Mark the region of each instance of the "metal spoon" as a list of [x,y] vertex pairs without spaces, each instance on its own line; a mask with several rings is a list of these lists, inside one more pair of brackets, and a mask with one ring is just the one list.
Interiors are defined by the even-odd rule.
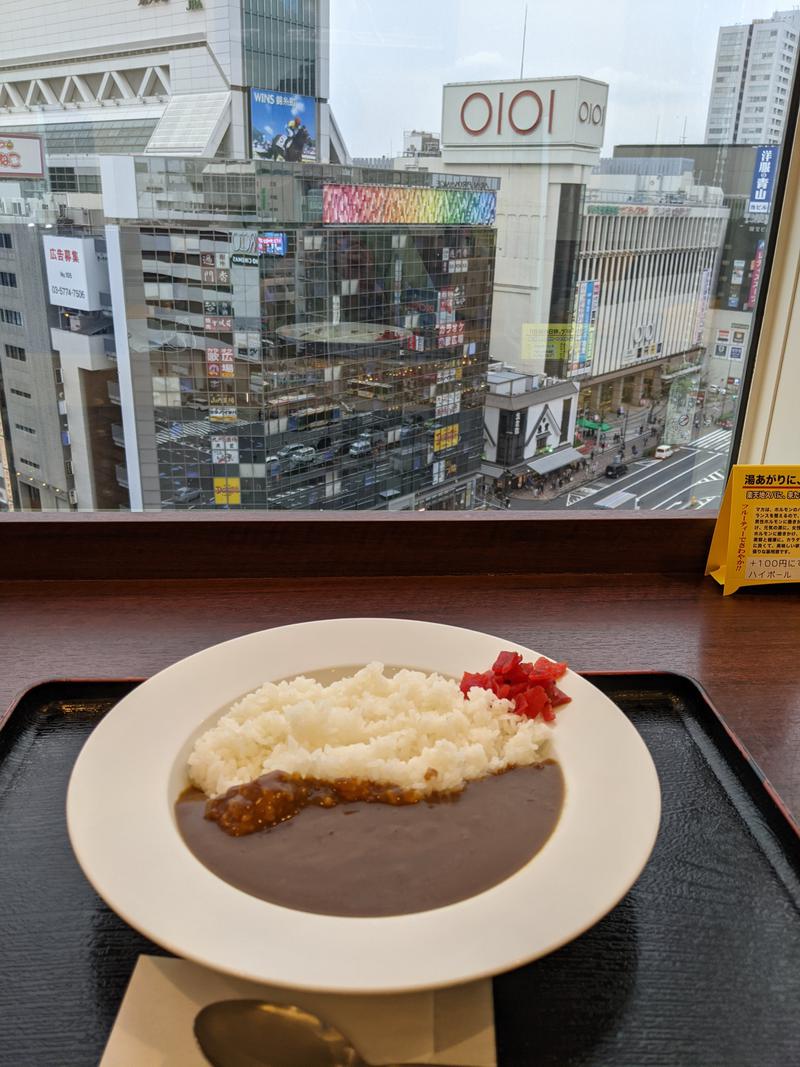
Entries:
[[215,1002],[202,1009],[195,1018],[194,1033],[202,1051],[213,1067],[371,1067],[335,1027],[304,1009],[255,1000],[242,999]]

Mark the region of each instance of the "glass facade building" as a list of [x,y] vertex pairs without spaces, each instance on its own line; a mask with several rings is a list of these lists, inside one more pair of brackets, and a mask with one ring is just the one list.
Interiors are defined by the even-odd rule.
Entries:
[[319,0],[242,0],[243,38],[245,84],[314,97],[319,97],[317,61],[317,43],[319,35]]
[[357,509],[465,508],[474,503],[483,446],[483,409],[488,367],[495,235],[493,227],[496,182],[458,178],[457,189],[438,176],[387,174],[352,168],[139,159],[135,168],[141,222],[119,224],[130,351],[127,356],[137,430],[138,462],[144,508]]

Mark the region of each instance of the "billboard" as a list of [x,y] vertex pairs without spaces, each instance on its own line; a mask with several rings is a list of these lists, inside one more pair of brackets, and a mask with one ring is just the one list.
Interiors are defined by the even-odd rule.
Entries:
[[0,133],[0,178],[38,178],[44,176],[44,157],[41,137],[33,135],[25,135]]
[[270,90],[250,88],[250,99],[251,152],[253,159],[264,159],[291,162],[314,162],[318,159],[316,103],[315,98]]
[[362,186],[335,184],[323,185],[323,223],[364,224],[404,224],[409,223],[493,226],[495,220],[496,192],[461,189],[385,186]]
[[[79,310],[94,311],[110,305],[107,257],[96,250],[94,239],[59,236],[43,236],[43,243],[47,277],[51,304]],[[106,294],[105,302],[101,301],[100,293]]]
[[568,371],[570,377],[588,371],[592,362],[594,347],[597,313],[599,302],[600,282],[597,278],[580,282],[577,288],[572,351]]
[[287,252],[287,235],[283,232],[266,232],[259,234],[257,241],[257,250],[259,254],[277,256],[285,256]]
[[747,210],[749,214],[768,214],[771,208],[774,183],[777,171],[779,150],[777,146],[761,146],[756,149],[756,155],[750,195]]

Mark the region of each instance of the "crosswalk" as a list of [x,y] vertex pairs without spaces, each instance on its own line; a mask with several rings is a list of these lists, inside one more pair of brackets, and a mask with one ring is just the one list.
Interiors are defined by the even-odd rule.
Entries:
[[691,446],[721,453],[725,453],[729,451],[731,442],[732,430],[718,429],[705,434],[691,442]]
[[724,472],[720,470],[715,470],[705,477],[700,479],[696,484],[699,485],[711,482],[724,480],[725,476]]

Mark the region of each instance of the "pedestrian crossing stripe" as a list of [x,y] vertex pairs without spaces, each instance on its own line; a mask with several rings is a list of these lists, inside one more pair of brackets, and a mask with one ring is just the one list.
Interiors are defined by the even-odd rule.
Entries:
[[701,479],[695,484],[699,485],[715,481],[723,480],[725,476],[722,471],[714,471],[707,476]]
[[729,450],[732,434],[731,430],[718,430],[707,433],[691,442],[692,447],[709,449],[719,451],[725,451]]

